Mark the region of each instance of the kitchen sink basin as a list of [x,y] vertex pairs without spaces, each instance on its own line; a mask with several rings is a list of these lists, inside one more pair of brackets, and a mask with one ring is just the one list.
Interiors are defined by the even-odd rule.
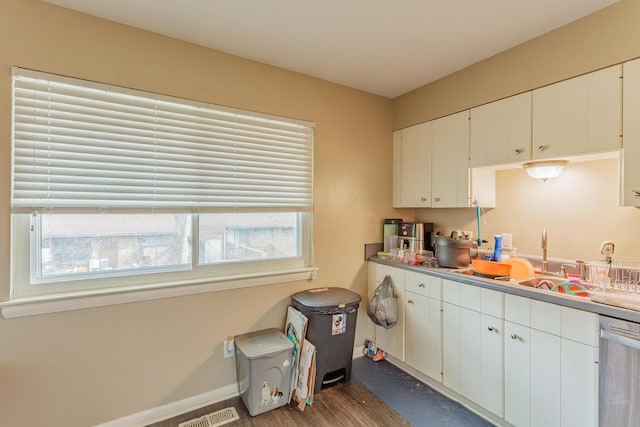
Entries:
[[587,297],[590,296],[590,290],[594,287],[579,280],[573,280],[560,276],[544,274],[516,282],[520,285],[565,294],[583,297]]
[[537,276],[516,282],[521,285],[535,288],[539,288],[551,290],[555,285],[566,282],[569,280],[563,277],[548,275],[537,275]]

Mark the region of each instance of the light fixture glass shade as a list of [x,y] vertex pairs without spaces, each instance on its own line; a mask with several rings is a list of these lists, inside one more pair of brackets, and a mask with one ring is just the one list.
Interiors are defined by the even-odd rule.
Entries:
[[551,178],[554,178],[560,175],[568,161],[564,160],[554,160],[550,161],[538,161],[522,164],[529,176],[536,179],[540,179],[544,181]]

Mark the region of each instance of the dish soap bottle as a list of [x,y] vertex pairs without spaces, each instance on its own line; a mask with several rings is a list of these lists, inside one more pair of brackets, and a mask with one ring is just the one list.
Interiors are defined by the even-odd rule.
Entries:
[[494,247],[494,252],[492,260],[496,262],[501,262],[502,256],[502,235],[495,235],[494,238],[495,242]]

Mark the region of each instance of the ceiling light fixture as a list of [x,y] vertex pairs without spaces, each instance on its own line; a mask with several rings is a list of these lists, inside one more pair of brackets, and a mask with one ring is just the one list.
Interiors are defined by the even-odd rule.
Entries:
[[548,179],[557,177],[561,174],[564,168],[569,162],[565,160],[553,160],[549,161],[537,161],[525,163],[522,165],[525,169],[528,175],[533,178],[545,181]]

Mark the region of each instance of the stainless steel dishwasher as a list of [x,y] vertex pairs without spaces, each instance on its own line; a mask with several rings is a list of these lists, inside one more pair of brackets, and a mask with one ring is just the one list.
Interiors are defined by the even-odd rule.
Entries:
[[599,426],[606,427],[635,427],[640,426],[640,324],[600,315],[600,339],[599,402]]

